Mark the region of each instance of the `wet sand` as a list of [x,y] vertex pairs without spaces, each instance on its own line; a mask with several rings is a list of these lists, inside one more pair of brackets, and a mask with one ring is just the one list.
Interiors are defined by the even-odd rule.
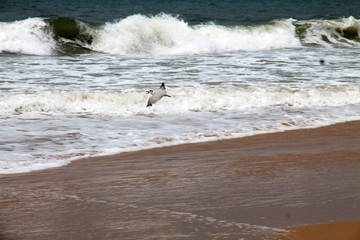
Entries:
[[356,231],[360,218],[360,120],[314,129],[307,129],[259,135],[244,138],[194,144],[188,144],[101,157],[82,159],[63,167],[33,172],[25,174],[0,175],[0,240],[7,239],[242,239],[326,239],[326,233],[336,225],[340,233],[344,230],[342,239],[360,239],[360,234]]
[[356,240],[360,239],[360,221],[355,222],[348,222],[332,224],[326,224],[306,226],[301,227],[293,228],[291,233],[287,234],[283,239],[296,240]]

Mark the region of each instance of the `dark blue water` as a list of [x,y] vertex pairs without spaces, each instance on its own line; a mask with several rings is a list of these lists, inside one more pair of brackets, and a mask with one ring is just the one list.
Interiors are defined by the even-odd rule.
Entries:
[[36,17],[51,18],[68,17],[75,18],[91,22],[106,22],[121,19],[134,14],[155,15],[163,12],[177,16],[190,24],[194,24],[205,23],[211,21],[221,25],[256,25],[265,23],[276,19],[293,18],[298,20],[321,19],[334,19],[352,16],[358,19],[360,16],[360,1],[356,0],[288,0],[221,0],[139,0],[81,0],[77,1],[65,0],[2,0],[0,3],[0,21],[6,22],[25,19],[31,17]]

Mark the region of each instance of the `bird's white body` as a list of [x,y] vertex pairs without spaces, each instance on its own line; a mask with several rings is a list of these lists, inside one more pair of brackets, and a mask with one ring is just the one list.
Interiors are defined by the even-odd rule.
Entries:
[[147,107],[149,107],[156,103],[158,101],[164,96],[171,97],[167,92],[164,83],[162,83],[159,89],[154,90],[150,90],[146,92],[152,94],[152,95],[148,100]]

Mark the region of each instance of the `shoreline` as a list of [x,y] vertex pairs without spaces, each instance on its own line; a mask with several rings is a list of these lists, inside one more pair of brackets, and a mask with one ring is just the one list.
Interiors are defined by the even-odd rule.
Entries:
[[82,239],[86,238],[103,239],[127,239],[162,238],[207,239],[225,236],[231,239],[251,239],[278,238],[282,230],[295,230],[298,234],[289,239],[308,239],[299,237],[300,233],[305,234],[303,229],[313,229],[320,224],[339,224],[344,223],[347,227],[358,226],[360,215],[360,121],[353,121],[317,128],[312,128],[256,135],[242,138],[178,145],[76,160],[65,166],[19,174],[0,175],[0,200],[1,204],[0,231],[0,239]]
[[[159,149],[164,149],[176,147],[181,146],[199,145],[208,143],[216,145],[217,142],[230,141],[237,140],[235,139],[251,138],[256,136],[260,136],[272,134],[280,134],[285,132],[289,132],[307,130],[315,129],[324,128],[340,124],[344,124],[352,122],[360,122],[360,120],[351,120],[343,122],[338,122],[330,124],[317,126],[310,126],[302,128],[287,129],[283,129],[279,131],[271,132],[264,132],[258,133],[237,137],[232,137],[202,141],[202,140],[191,142],[183,142],[172,145],[153,146],[148,148],[146,147],[142,149],[134,149],[122,151],[118,153],[107,153],[98,155],[94,154],[80,153],[74,154],[75,155],[69,158],[74,160],[68,160],[69,162],[61,165],[27,171],[19,172],[4,173],[0,173],[0,180],[2,176],[20,175],[25,174],[30,174],[38,172],[46,171],[65,167],[77,161],[80,161],[88,159],[98,158],[119,157],[124,154],[130,154],[145,151],[149,151]],[[73,159],[73,157],[76,157],[79,156],[81,157]]]

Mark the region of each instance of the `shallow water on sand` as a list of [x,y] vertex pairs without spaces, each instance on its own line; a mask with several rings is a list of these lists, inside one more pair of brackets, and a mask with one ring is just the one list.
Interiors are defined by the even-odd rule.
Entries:
[[[250,26],[238,24],[220,25],[213,22],[192,25],[178,17],[163,13],[152,16],[137,14],[103,23],[93,23],[74,18],[43,18],[37,17],[0,23],[0,31],[6,36],[1,38],[0,87],[0,123],[2,127],[0,145],[0,173],[24,172],[67,164],[72,160],[87,156],[101,155],[192,142],[205,141],[299,128],[321,126],[360,118],[360,87],[359,82],[360,68],[356,60],[359,53],[358,28],[360,21],[353,17],[330,20],[308,20],[282,19]],[[162,99],[152,107],[147,108],[147,90],[158,88],[162,82],[173,97]]]
[[[285,49],[256,52],[237,52],[218,54],[208,54],[135,57],[124,57],[99,54],[94,54],[75,56],[18,56],[10,55],[2,57],[0,119],[2,129],[0,173],[23,172],[66,164],[73,159],[90,155],[109,154],[120,152],[188,142],[204,141],[305,127],[314,127],[358,118],[360,111],[360,87],[358,80],[360,69],[351,60],[356,51],[352,49],[317,49],[305,47],[298,49]],[[163,81],[172,98],[164,98],[151,108],[146,108],[146,103],[149,96],[145,92],[149,89],[159,87]],[[327,60],[325,66],[319,63],[320,56]]]

